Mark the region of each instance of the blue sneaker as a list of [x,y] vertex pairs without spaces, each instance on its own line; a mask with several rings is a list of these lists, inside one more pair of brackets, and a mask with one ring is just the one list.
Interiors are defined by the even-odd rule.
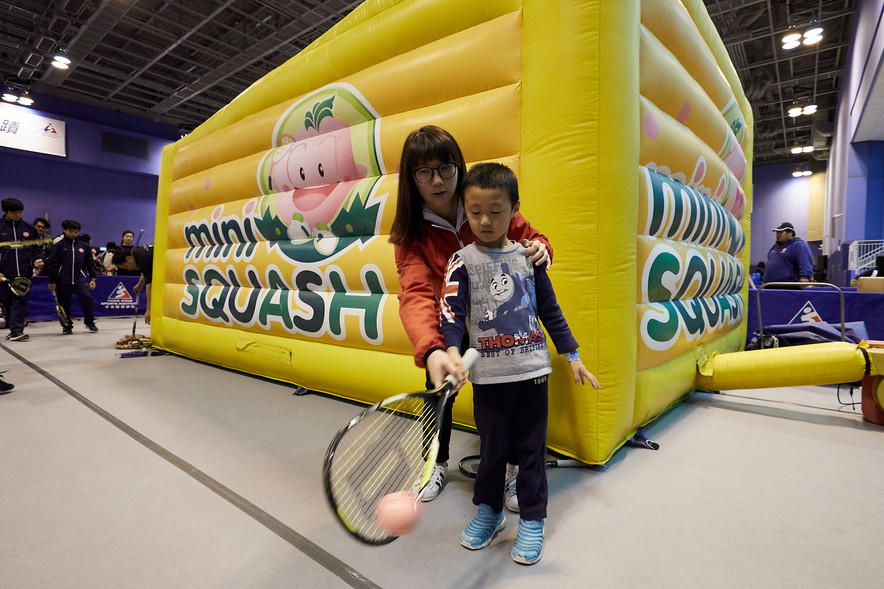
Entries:
[[520,519],[518,529],[516,540],[511,554],[514,561],[521,564],[531,565],[539,562],[542,556],[543,548],[543,540],[544,520],[535,521]]
[[484,548],[489,545],[494,538],[505,528],[505,518],[503,512],[495,513],[487,504],[480,504],[478,508],[478,512],[476,516],[466,527],[463,531],[461,537],[461,545],[471,550],[478,550]]

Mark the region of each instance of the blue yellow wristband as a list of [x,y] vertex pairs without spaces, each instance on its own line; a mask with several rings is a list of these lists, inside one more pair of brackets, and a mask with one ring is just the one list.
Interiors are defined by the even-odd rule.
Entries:
[[570,352],[563,354],[563,355],[568,362],[572,362],[580,359],[579,353],[577,350]]

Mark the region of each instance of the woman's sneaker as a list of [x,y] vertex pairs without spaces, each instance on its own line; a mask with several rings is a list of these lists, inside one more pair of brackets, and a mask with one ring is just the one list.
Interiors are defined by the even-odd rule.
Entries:
[[517,465],[512,473],[507,472],[505,482],[504,502],[506,509],[514,513],[519,513],[519,508],[516,485],[516,481],[518,473],[518,467]]
[[447,478],[448,467],[447,464],[435,464],[428,482],[424,488],[420,499],[425,502],[431,501],[437,497],[438,497]]
[[476,516],[466,527],[462,533],[460,541],[461,545],[471,550],[478,550],[484,548],[489,545],[494,538],[505,528],[505,518],[503,512],[495,513],[490,506],[481,503],[478,508],[478,512]]
[[516,540],[511,554],[514,561],[521,564],[531,565],[536,563],[541,559],[543,550],[544,520],[536,521],[520,519]]

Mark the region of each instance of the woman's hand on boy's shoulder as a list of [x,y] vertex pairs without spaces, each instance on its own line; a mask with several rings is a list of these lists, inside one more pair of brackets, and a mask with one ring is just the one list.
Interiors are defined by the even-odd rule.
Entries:
[[532,240],[524,239],[519,243],[527,249],[526,254],[536,266],[545,265],[548,269],[551,264],[551,259],[546,244],[539,240]]

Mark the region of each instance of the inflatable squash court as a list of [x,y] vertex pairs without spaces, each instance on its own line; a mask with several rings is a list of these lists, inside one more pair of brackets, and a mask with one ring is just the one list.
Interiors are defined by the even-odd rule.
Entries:
[[[600,378],[602,390],[574,386],[563,358],[554,356],[550,390],[549,448],[588,463],[603,463],[642,425],[654,419],[695,388],[698,362],[713,353],[740,349],[745,339],[745,275],[751,194],[751,114],[734,70],[701,0],[584,1],[510,0],[368,0],[317,41],[253,85],[188,136],[165,149],[160,181],[151,337],[157,346],[188,357],[367,403],[424,383],[398,315],[398,281],[388,235],[396,204],[398,158],[407,133],[427,123],[441,126],[457,137],[469,164],[490,160],[506,163],[519,174],[523,215],[550,238],[555,253],[550,275],[587,367]],[[455,422],[473,426],[469,386],[455,405]]]

